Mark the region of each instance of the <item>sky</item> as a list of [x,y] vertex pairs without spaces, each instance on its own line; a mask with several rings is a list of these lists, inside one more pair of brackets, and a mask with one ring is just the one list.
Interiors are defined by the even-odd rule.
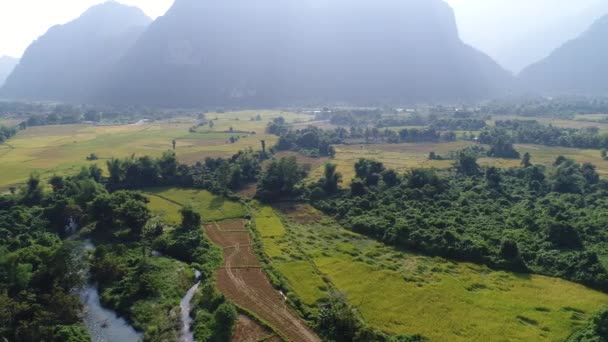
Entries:
[[[105,2],[104,0],[0,0],[0,56],[20,57],[28,46],[51,27],[57,24],[64,24],[76,18],[90,7],[97,4]],[[139,7],[149,16],[154,19],[164,14],[172,4],[174,0],[118,0],[118,2]]]

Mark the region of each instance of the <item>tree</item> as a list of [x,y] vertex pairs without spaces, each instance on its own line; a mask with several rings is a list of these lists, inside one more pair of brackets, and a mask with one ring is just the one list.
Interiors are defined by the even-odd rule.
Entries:
[[297,163],[297,159],[293,156],[272,161],[258,183],[257,197],[264,200],[276,199],[277,197],[294,195],[295,190],[295,186],[306,177],[307,173],[303,167]]
[[596,334],[606,340],[608,340],[608,309],[604,309],[594,317],[593,322],[596,327]]
[[351,195],[354,196],[362,196],[366,194],[367,190],[365,184],[361,179],[357,178],[356,178],[352,180],[350,188],[351,190]]
[[144,227],[150,217],[150,213],[145,203],[134,199],[129,199],[119,208],[120,218],[123,222],[126,227],[130,229],[133,236],[137,237],[141,236]]
[[95,164],[94,165],[90,165],[88,171],[90,177],[96,182],[100,182],[102,177],[103,173],[102,169],[100,168]]
[[124,164],[121,159],[116,159],[112,158],[111,160],[107,161],[107,167],[109,174],[109,181],[111,185],[117,185],[121,183],[124,179],[126,174],[126,170]]
[[500,189],[501,176],[499,171],[498,168],[491,166],[493,167],[488,167],[486,170],[485,177],[488,185],[491,189],[498,190]]
[[464,175],[469,176],[473,176],[479,174],[479,167],[477,163],[477,158],[470,154],[463,152],[459,154],[458,159],[455,164],[456,169],[458,173]]
[[215,333],[216,337],[221,338],[218,340],[228,340],[232,335],[236,321],[238,317],[238,314],[235,308],[232,304],[225,302],[220,305],[215,312],[214,315],[216,325],[216,331]]
[[527,168],[531,166],[532,166],[531,161],[531,157],[530,153],[526,152],[523,156],[522,158],[521,165],[523,168]]
[[27,182],[26,189],[25,187],[22,202],[29,206],[39,205],[42,201],[44,196],[42,188],[40,186],[40,177],[36,174],[31,174]]
[[363,328],[363,325],[353,309],[349,307],[343,295],[335,292],[330,295],[328,301],[319,311],[318,328],[327,339],[327,340],[339,342],[348,342],[353,341],[359,329]]
[[192,206],[186,205],[179,211],[182,217],[181,228],[185,231],[191,231],[201,229],[202,221],[200,213],[193,208]]
[[214,121],[212,120],[210,120],[209,123],[209,128],[212,129],[213,129],[214,125]]
[[553,173],[552,178],[553,183],[552,186],[553,191],[563,193],[581,193],[586,181],[582,173],[578,164],[576,164],[573,160],[561,157],[564,159],[557,158],[559,159],[555,164],[556,166]]
[[491,145],[490,151],[488,152],[488,156],[498,158],[519,159],[520,155],[514,148],[512,143],[508,139],[504,137],[499,137],[493,141]]
[[372,160],[364,159],[360,159],[354,166],[356,177],[365,180],[366,186],[373,186],[377,185],[380,179],[381,173],[385,170],[384,165],[380,162]]
[[328,194],[333,194],[337,192],[339,184],[342,180],[342,175],[336,171],[336,165],[331,163],[325,163],[325,176],[322,181],[323,185],[323,190]]
[[387,187],[393,187],[399,184],[400,181],[397,172],[394,170],[390,169],[385,171],[382,174],[382,179],[384,183]]
[[547,233],[547,239],[552,242],[555,246],[559,248],[570,249],[576,249],[581,247],[582,245],[580,237],[576,229],[572,226],[566,223],[553,221],[555,222],[549,222],[546,229]]

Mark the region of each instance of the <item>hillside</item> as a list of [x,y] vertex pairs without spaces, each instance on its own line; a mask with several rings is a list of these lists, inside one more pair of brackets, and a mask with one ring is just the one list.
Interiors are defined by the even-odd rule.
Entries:
[[1,58],[0,56],[0,86],[2,86],[7,78],[19,62],[19,60],[18,59],[6,56],[2,56]]
[[74,101],[79,102],[87,100],[98,84],[101,76],[107,73],[124,54],[151,20],[138,8],[125,6],[112,1],[91,8],[75,20],[63,25],[55,26],[29,46],[21,61],[7,81],[0,93],[3,97],[19,99]]
[[511,76],[484,54],[462,43],[458,35],[453,10],[441,0],[379,1],[286,1],[270,0],[256,1],[234,0],[221,2],[185,0],[177,0],[167,14],[153,23],[121,63],[107,83],[100,102],[172,106],[229,105],[265,106],[306,103],[350,103],[361,104],[456,100],[488,97],[509,84]]
[[608,94],[608,80],[599,73],[608,67],[608,48],[605,43],[605,38],[608,34],[608,16],[604,16],[593,24],[587,31],[577,38],[565,44],[556,50],[547,58],[523,70],[519,77],[520,83],[527,89],[545,93],[558,94],[562,93],[595,94]]

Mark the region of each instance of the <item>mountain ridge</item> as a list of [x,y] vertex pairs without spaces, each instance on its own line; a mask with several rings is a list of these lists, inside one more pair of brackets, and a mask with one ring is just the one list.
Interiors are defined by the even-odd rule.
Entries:
[[557,94],[566,93],[586,95],[603,95],[608,94],[608,81],[598,73],[608,68],[608,47],[602,44],[608,34],[608,14],[597,20],[584,32],[576,38],[567,42],[555,50],[546,58],[525,68],[518,77],[519,84],[525,89],[543,93]]

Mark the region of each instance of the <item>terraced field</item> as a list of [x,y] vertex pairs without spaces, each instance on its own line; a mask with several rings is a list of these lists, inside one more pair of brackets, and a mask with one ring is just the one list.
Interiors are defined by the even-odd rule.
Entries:
[[[588,289],[580,285],[554,278],[494,271],[486,267],[468,263],[458,263],[440,258],[433,258],[410,253],[389,247],[343,229],[331,219],[306,206],[284,205],[273,212],[282,223],[284,234],[262,242],[273,267],[281,273],[297,296],[312,309],[334,288],[346,294],[348,300],[371,326],[394,334],[420,334],[434,341],[560,341],[572,334],[595,312],[608,303],[608,295]],[[263,237],[263,228],[257,231]]]

